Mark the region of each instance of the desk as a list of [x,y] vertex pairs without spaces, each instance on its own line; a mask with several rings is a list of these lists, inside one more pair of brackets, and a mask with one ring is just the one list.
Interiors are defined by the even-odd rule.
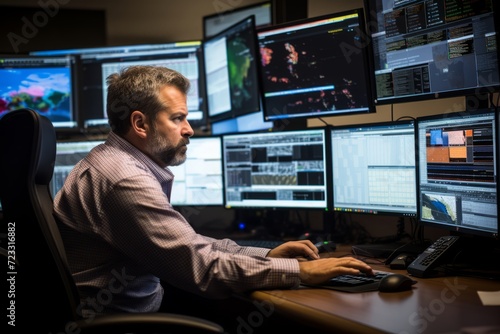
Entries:
[[[294,321],[304,326],[316,329],[321,332],[354,333],[470,333],[463,331],[466,327],[494,326],[497,330],[486,332],[477,331],[473,333],[500,333],[500,306],[483,306],[476,291],[500,291],[500,282],[474,278],[449,276],[451,277],[421,278],[413,278],[418,281],[411,291],[392,293],[369,292],[363,293],[350,293],[334,291],[326,289],[316,289],[303,287],[293,290],[256,291],[249,295],[254,302],[267,306],[267,309],[282,315],[284,320]],[[391,270],[384,265],[373,265],[374,269],[406,274],[406,270]],[[345,254],[347,249],[339,248],[332,256],[339,256]]]

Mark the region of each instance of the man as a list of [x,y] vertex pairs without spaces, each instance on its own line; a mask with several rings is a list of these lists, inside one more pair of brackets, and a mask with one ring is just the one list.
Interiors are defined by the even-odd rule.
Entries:
[[[65,245],[71,270],[81,294],[81,304],[78,311],[84,316],[92,316],[97,313],[116,312],[147,312],[159,310],[164,294],[161,282],[178,289],[209,298],[221,298],[256,289],[295,288],[301,283],[318,283],[340,274],[356,274],[360,271],[371,273],[372,269],[363,262],[350,257],[319,259],[317,248],[307,240],[286,243],[274,249],[243,247],[228,239],[219,240],[197,234],[186,220],[171,205],[169,201],[174,176],[167,167],[183,164],[193,131],[187,120],[186,96],[189,89],[189,81],[177,72],[163,67],[145,66],[134,66],[108,77],[107,110],[111,131],[105,143],[95,148],[75,166],[55,198],[55,213]],[[300,261],[299,258],[309,258],[315,261]]]

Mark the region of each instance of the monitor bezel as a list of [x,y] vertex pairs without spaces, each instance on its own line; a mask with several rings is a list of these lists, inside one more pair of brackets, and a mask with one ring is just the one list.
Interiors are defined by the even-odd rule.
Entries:
[[[374,2],[379,0],[363,0],[366,16],[366,36],[369,53],[369,60],[371,68],[370,72],[372,96],[372,103],[376,106],[388,105],[411,102],[439,100],[446,98],[466,97],[470,97],[474,105],[471,109],[481,108],[484,104],[488,102],[488,95],[495,93],[500,91],[500,83],[471,88],[458,89],[453,91],[433,92],[417,95],[416,94],[400,96],[395,96],[379,99],[377,96],[377,91],[375,73],[375,58],[374,45],[372,41],[372,32],[373,26],[377,26],[378,22],[376,18],[376,6],[374,6]],[[494,14],[495,25],[500,24],[500,2],[491,0]],[[499,73],[500,71],[500,48],[497,47],[497,60]],[[500,46],[500,35],[497,31],[496,36],[496,44]]]
[[[264,122],[262,111],[256,112],[238,116],[234,118],[227,119],[215,122],[211,122],[211,126],[210,130],[212,135],[216,135],[231,134],[245,132],[266,132],[273,131],[274,123],[272,122]],[[246,129],[241,129],[240,124],[249,118],[261,118],[262,122],[259,127],[250,128]],[[224,124],[230,124],[229,126],[233,129],[226,131],[218,131],[214,132],[214,128]]]
[[[237,210],[255,209],[260,210],[287,210],[296,209],[327,212],[332,210],[331,202],[332,192],[332,171],[330,162],[331,160],[331,143],[329,129],[332,126],[316,126],[302,129],[289,129],[277,131],[238,132],[221,134],[222,139],[223,169],[224,206],[226,209]],[[326,195],[324,207],[314,207],[303,205],[298,205],[300,201],[296,201],[297,205],[291,206],[261,205],[228,205],[227,198],[226,160],[225,151],[225,138],[232,136],[237,136],[244,137],[250,135],[250,136],[269,135],[287,133],[297,133],[307,131],[317,131],[319,130],[323,131],[325,150],[324,162],[325,176],[325,187]]]
[[[262,101],[265,120],[270,121],[282,121],[288,119],[308,119],[328,117],[360,115],[374,113],[376,112],[375,106],[372,102],[373,98],[372,91],[372,85],[370,81],[371,65],[364,39],[366,34],[364,8],[354,8],[356,9],[347,10],[319,16],[295,20],[257,29],[257,38],[260,51],[260,36],[274,30],[287,29],[292,29],[297,26],[310,24],[312,22],[325,20],[350,15],[357,15],[359,38],[353,45],[343,45],[342,49],[343,55],[355,55],[360,54],[363,60],[364,67],[362,75],[363,79],[361,84],[366,87],[363,91],[366,95],[366,101],[364,106],[354,109],[345,109],[315,112],[301,112],[300,114],[284,113],[280,111],[276,113],[269,109],[266,105],[266,87],[263,74],[264,70],[262,63],[259,61],[259,67],[260,77],[262,81],[261,85],[262,93]],[[261,56],[259,51],[259,58]]]
[[[198,208],[209,207],[223,207],[225,202],[224,177],[223,150],[222,141],[222,137],[219,135],[195,135],[190,138],[190,143],[187,147],[186,157],[187,155],[186,161],[180,165],[184,167],[187,162],[190,152],[189,153],[190,146],[193,140],[201,140],[208,139],[212,140],[214,139],[219,141],[219,147],[221,156],[219,160],[221,173],[221,189],[220,189],[222,197],[220,203],[178,203],[169,201],[174,208],[179,208],[194,207]],[[168,169],[173,173],[175,179],[175,171],[171,170],[171,166],[168,166]],[[171,196],[176,196],[173,189]],[[177,181],[174,180],[174,188]]]
[[[79,81],[79,66],[77,57],[73,55],[50,55],[38,56],[27,54],[18,54],[14,55],[10,54],[0,54],[0,58],[7,59],[39,59],[48,59],[67,60],[69,63],[69,69],[71,77],[70,87],[71,87],[71,102],[70,112],[72,120],[68,122],[62,122],[52,121],[57,136],[63,136],[81,133],[81,129],[79,121],[80,119],[80,113],[79,102],[80,98]],[[73,125],[64,125],[64,123],[70,123]],[[38,112],[34,107],[32,109]]]
[[[233,24],[215,35],[204,39],[202,43],[202,48],[204,64],[203,73],[205,83],[206,111],[208,122],[214,122],[228,119],[260,111],[262,110],[262,90],[261,85],[260,72],[258,69],[258,63],[257,52],[258,48],[255,24],[255,16],[249,16]],[[214,115],[211,115],[209,99],[209,91],[208,93],[209,86],[206,59],[206,52],[205,48],[208,43],[215,41],[221,38],[225,38],[225,36],[241,26],[246,24],[250,21],[251,28],[254,41],[253,46],[255,51],[253,55],[255,63],[254,65],[255,75],[255,85],[257,90],[254,94],[253,98],[257,98],[259,100],[252,102],[257,102],[254,108],[250,108],[243,110],[238,110],[233,108],[233,101],[230,96],[230,102],[231,106],[228,110],[220,112]]]
[[[86,147],[86,150],[81,150],[70,153],[71,155],[77,153],[85,152],[86,156],[94,148],[99,145],[104,144],[107,140],[104,138],[97,138],[72,138],[68,140],[58,140],[56,143],[56,156],[54,164],[54,170],[52,178],[49,184],[49,186],[53,196],[55,197],[56,193],[54,191],[56,186],[54,183],[56,180],[56,171],[63,166],[69,166],[73,169],[80,160],[80,159],[71,160],[71,164],[67,165],[60,164],[60,160],[65,154],[60,151],[66,144],[67,146],[74,145],[91,145],[88,147]],[[62,187],[62,186],[56,190],[59,191]]]
[[97,47],[79,48],[58,49],[42,50],[29,51],[29,55],[44,56],[57,56],[72,55],[91,54],[95,54],[103,52],[107,53],[114,51],[118,53],[124,53],[148,49],[156,44],[127,44],[129,45],[106,46]]
[[[369,210],[354,210],[354,208],[349,209],[346,207],[342,209],[338,208],[335,204],[335,182],[333,172],[334,174],[334,164],[337,162],[333,161],[333,142],[331,145],[332,154],[330,153],[332,161],[332,177],[331,175],[332,183],[332,188],[331,207],[334,212],[345,213],[353,213],[365,216],[393,216],[413,218],[417,218],[418,201],[415,202],[416,207],[414,212],[399,210],[374,210],[370,212]],[[330,132],[330,139],[332,143],[334,140],[333,131],[361,128],[372,128],[390,126],[406,126],[411,128],[412,124],[415,132],[415,119],[401,119],[403,120],[374,122],[355,124],[351,124],[332,126]],[[417,156],[417,151],[414,152],[415,172],[415,190],[416,192],[417,180],[417,174],[416,165],[418,161]],[[415,201],[417,195],[415,191]]]
[[[187,119],[193,128],[205,131],[207,127],[208,122],[206,106],[205,85],[203,73],[204,68],[202,49],[202,40],[182,40],[163,43],[151,44],[142,44],[93,48],[70,50],[76,53],[79,63],[79,70],[83,72],[84,62],[91,60],[96,64],[116,63],[121,62],[117,60],[109,61],[112,59],[117,59],[121,57],[122,61],[127,61],[134,59],[133,52],[138,53],[135,57],[147,56],[139,53],[150,53],[154,55],[154,51],[169,50],[173,50],[192,47],[196,49],[198,64],[198,87],[200,112],[202,113],[201,119]],[[89,126],[84,123],[90,119],[85,117],[85,111],[80,114],[80,126],[84,132],[94,133],[109,132],[110,128],[106,118],[97,118],[103,122],[97,125]],[[80,79],[80,91],[84,89],[83,84],[83,79]],[[79,109],[84,109],[81,105]],[[113,55],[112,58],[107,55]],[[100,98],[106,98],[104,95]],[[84,76],[80,74],[80,78]],[[107,107],[103,104],[103,108]]]
[[416,118],[415,129],[415,137],[416,153],[418,157],[417,162],[417,216],[418,224],[423,227],[427,226],[436,228],[440,230],[447,231],[452,234],[462,235],[466,237],[484,237],[499,240],[500,223],[500,219],[497,219],[497,232],[490,232],[457,225],[449,225],[428,220],[422,220],[421,196],[420,185],[420,174],[421,170],[420,165],[419,148],[419,131],[421,122],[450,118],[465,118],[469,116],[473,116],[488,113],[494,116],[493,124],[496,127],[495,132],[497,144],[495,152],[496,156],[496,167],[494,171],[496,174],[496,183],[497,201],[496,205],[497,213],[497,218],[500,218],[500,182],[499,178],[500,174],[500,160],[499,158],[500,148],[498,143],[500,131],[500,118],[499,111],[494,108],[486,108],[477,110],[457,112],[424,116]]
[[[274,14],[273,8],[272,1],[264,1],[252,4],[244,6],[233,8],[229,6],[220,9],[217,13],[206,15],[202,17],[203,33],[204,38],[210,37],[220,32],[229,26],[241,20],[236,18],[233,16],[241,13],[241,17],[245,17],[249,16],[244,12],[256,12],[258,8],[265,7],[269,7],[270,18],[270,22],[266,24],[259,25],[256,18],[256,28],[268,26],[273,24],[273,20]],[[210,34],[207,33],[207,28],[208,22],[217,18],[224,17],[226,14],[226,18],[222,18],[227,20],[227,15],[232,16],[228,19],[232,21],[226,26],[220,29],[217,32]],[[254,13],[249,15],[255,15]],[[222,2],[220,5],[222,6]]]

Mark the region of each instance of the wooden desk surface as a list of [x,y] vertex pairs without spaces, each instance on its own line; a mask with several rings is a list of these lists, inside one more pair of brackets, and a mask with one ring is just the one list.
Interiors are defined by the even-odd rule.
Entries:
[[[371,292],[361,293],[350,293],[304,287],[294,290],[255,291],[251,294],[251,298],[267,305],[271,309],[293,320],[324,332],[353,333],[470,333],[465,330],[472,326],[477,329],[472,333],[500,333],[500,306],[483,306],[476,291],[500,291],[500,281],[463,277],[448,277],[424,278],[413,278],[418,281],[411,291],[392,293]],[[406,270],[391,270],[384,265],[372,265],[375,269],[407,274]],[[495,331],[481,332],[476,330],[494,326]],[[337,250],[332,256],[338,256],[348,253]]]

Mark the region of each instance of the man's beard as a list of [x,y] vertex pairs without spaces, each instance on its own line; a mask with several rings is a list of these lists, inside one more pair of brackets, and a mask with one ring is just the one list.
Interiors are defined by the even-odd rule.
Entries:
[[150,153],[155,160],[165,164],[167,166],[177,166],[185,162],[186,158],[187,145],[189,144],[189,139],[185,138],[181,139],[175,146],[170,143],[167,139],[158,134],[154,125],[152,128],[151,139],[148,143],[148,148]]

